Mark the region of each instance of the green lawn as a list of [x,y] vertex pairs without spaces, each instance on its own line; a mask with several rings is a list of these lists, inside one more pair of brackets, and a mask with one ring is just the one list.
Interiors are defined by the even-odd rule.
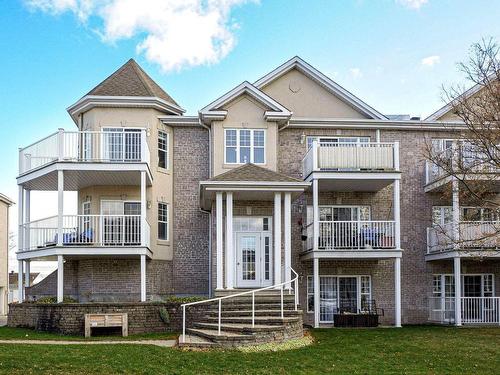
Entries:
[[117,335],[99,336],[93,336],[89,338],[85,338],[82,336],[78,336],[62,335],[31,330],[31,329],[18,328],[0,327],[0,340],[45,340],[68,341],[87,341],[91,340],[94,341],[127,340],[159,340],[176,339],[178,335],[174,333],[154,333],[130,335],[127,337],[123,337],[118,334]]
[[134,345],[66,346],[0,345],[0,371],[4,373],[52,373],[127,373],[200,374],[210,373],[225,374],[318,374],[322,373],[349,374],[379,374],[383,373],[406,374],[492,374],[500,372],[500,328],[494,328],[406,327],[401,329],[345,329],[313,330],[312,334],[316,340],[315,344],[304,348],[283,352],[247,353],[219,350],[199,352],[189,352],[176,349]]

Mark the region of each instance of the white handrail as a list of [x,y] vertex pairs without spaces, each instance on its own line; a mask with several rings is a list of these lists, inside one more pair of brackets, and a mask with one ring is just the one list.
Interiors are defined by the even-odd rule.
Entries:
[[281,290],[280,296],[281,300],[280,304],[281,308],[281,318],[284,318],[283,286],[294,284],[294,311],[297,311],[298,307],[298,273],[294,269],[290,267],[290,271],[294,273],[294,278],[288,281],[266,287],[234,294],[226,296],[213,298],[205,300],[192,302],[183,304],[181,305],[183,312],[182,343],[185,343],[186,317],[186,307],[189,306],[213,302],[218,301],[218,335],[221,335],[221,324],[222,300],[238,297],[245,295],[252,295],[252,329],[255,325],[255,294],[265,290],[280,288]]

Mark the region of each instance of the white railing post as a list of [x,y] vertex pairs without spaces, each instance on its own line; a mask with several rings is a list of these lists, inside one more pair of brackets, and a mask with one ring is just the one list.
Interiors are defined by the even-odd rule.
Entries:
[[142,129],[144,130],[141,130],[141,140],[140,145],[141,161],[144,162],[148,163],[147,156],[146,150],[147,146],[146,129]]
[[222,299],[219,299],[218,310],[218,335],[221,335],[221,309]]
[[64,260],[62,255],[58,255],[57,258],[58,265],[57,272],[57,303],[61,303],[63,302],[64,294]]
[[[24,234],[24,228],[25,224],[24,215],[24,189],[22,185],[18,185],[18,242],[17,240],[18,251],[22,250],[24,245],[24,240],[23,242]],[[29,224],[25,225],[29,227]]]
[[399,142],[397,141],[395,142],[394,143],[393,151],[394,153],[394,169],[397,171],[401,170],[400,169],[399,149]]
[[299,294],[298,285],[298,277],[296,277],[294,282],[295,296],[295,311],[299,310],[298,309],[298,305],[299,297],[298,292]]
[[281,267],[282,262],[281,243],[282,236],[281,223],[282,218],[281,211],[281,192],[274,192],[274,231],[273,235],[274,237],[274,276],[275,284],[279,284],[282,282]]
[[18,299],[19,303],[22,303],[24,300],[24,295],[23,290],[24,292],[23,277],[23,261],[18,261]]
[[395,225],[395,243],[396,249],[401,249],[400,228],[401,228],[400,221],[400,180],[395,178],[393,186],[393,206]]
[[318,141],[315,137],[315,139],[313,139],[311,148],[312,156],[312,172],[318,170]]
[[252,292],[252,328],[254,328],[255,324],[255,292]]
[[217,192],[216,195],[216,252],[216,273],[217,271],[216,280],[216,288],[219,290],[223,289],[223,260],[224,256],[223,251],[223,192]]
[[59,128],[58,131],[57,140],[58,138],[57,144],[58,142],[58,159],[59,161],[63,160],[64,156],[64,130],[63,128]]
[[318,181],[319,180],[315,179],[312,181],[313,187],[313,251],[317,251],[319,247],[319,192]]
[[458,327],[462,325],[462,314],[461,301],[462,303],[461,296],[461,262],[460,257],[454,257],[454,270],[455,292],[455,323]]
[[141,221],[140,228],[141,232],[140,234],[141,242],[141,246],[146,246],[146,206],[147,208],[146,199],[146,173],[145,171],[141,171],[141,185],[140,189],[141,199]]
[[186,323],[186,307],[187,306],[183,305],[183,319],[182,336],[182,342],[185,343],[185,339]]

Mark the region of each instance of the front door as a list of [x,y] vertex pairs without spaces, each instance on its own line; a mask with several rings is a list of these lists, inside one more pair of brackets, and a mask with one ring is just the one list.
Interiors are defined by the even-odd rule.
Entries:
[[261,251],[261,233],[252,233],[238,233],[236,241],[237,249],[237,263],[238,287],[260,287],[261,285],[262,272],[261,261],[262,256]]

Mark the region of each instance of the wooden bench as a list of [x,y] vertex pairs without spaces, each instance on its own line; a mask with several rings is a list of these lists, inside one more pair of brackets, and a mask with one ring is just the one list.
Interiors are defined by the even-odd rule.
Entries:
[[91,337],[91,328],[112,327],[122,327],[122,336],[124,337],[128,336],[128,317],[127,313],[104,313],[100,314],[85,314],[85,337]]

